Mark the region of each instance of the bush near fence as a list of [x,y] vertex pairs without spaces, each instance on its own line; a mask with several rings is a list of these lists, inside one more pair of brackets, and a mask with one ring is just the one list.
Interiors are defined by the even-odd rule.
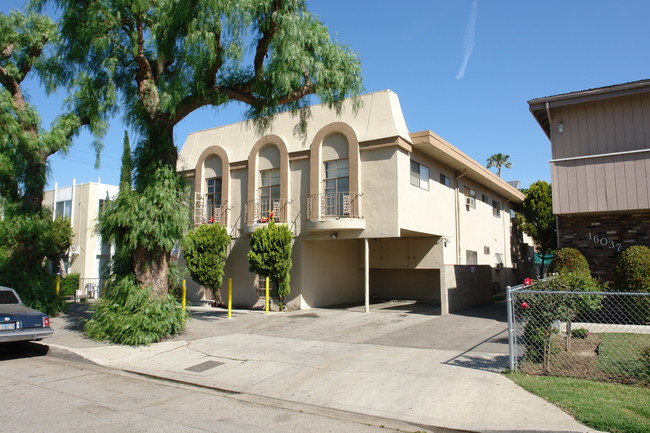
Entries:
[[[511,334],[511,368],[525,373],[572,377],[623,383],[635,383],[650,387],[650,323],[638,319],[640,315],[635,309],[649,300],[650,294],[645,293],[591,292],[587,293],[537,290],[535,285],[530,287],[519,286],[509,289],[509,327]],[[581,304],[599,308],[589,308],[572,316],[570,307]]]
[[60,279],[60,290],[59,295],[66,297],[74,297],[77,289],[78,290],[80,282],[80,273],[70,273],[64,278]]

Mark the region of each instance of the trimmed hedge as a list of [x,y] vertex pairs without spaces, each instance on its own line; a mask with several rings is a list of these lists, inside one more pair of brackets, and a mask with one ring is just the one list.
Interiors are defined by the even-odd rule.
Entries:
[[585,273],[590,274],[590,270],[589,265],[584,255],[578,250],[574,248],[560,248],[555,254],[550,267],[550,272],[565,273],[569,272],[580,273]]
[[[615,290],[621,292],[650,293],[650,248],[642,245],[635,245],[627,248],[620,254],[616,260],[614,269],[615,283]],[[639,323],[645,323],[650,322],[650,297],[636,297],[628,301],[626,310],[629,318]]]

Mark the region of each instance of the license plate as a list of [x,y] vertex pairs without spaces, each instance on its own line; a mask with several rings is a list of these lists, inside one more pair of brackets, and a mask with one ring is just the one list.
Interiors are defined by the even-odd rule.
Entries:
[[14,330],[16,329],[16,325],[15,322],[11,322],[9,323],[0,323],[0,330]]

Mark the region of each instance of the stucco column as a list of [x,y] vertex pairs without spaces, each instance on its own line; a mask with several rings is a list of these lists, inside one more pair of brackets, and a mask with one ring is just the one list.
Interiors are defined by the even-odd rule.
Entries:
[[369,283],[369,239],[365,237],[364,242],[364,272],[365,294],[365,311],[367,314],[370,310],[370,305],[369,300],[370,296]]

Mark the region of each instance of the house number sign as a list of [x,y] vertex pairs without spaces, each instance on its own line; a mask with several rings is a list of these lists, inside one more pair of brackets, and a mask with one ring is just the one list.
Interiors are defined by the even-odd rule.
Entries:
[[589,240],[590,240],[597,244],[608,247],[612,249],[617,248],[617,251],[620,251],[621,247],[621,243],[615,243],[614,241],[602,236],[600,236],[597,234],[592,234],[591,231],[588,235]]

